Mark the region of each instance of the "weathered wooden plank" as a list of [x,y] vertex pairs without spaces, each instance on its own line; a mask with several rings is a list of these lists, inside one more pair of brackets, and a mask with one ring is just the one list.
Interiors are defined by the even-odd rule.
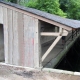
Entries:
[[48,49],[42,57],[42,63],[48,55],[55,46],[59,40],[60,40],[62,36],[58,36]]
[[68,32],[64,32],[60,33],[59,31],[59,33],[49,32],[41,32],[41,36],[58,36],[62,35],[63,36],[67,36],[68,34]]
[[4,7],[0,6],[0,24],[3,24],[3,8]]
[[66,35],[67,36],[69,32],[63,29],[63,34],[61,35],[65,36]]
[[35,26],[34,22],[34,18],[30,17],[31,16],[24,15],[24,47],[25,51],[24,49],[25,53],[25,66],[30,67],[34,67],[34,24]]
[[55,26],[55,32],[59,32],[59,27]]
[[13,63],[14,65],[18,65],[19,63],[19,51],[18,38],[18,12],[14,11],[13,12]]
[[41,34],[40,32],[41,36],[59,36],[61,34],[57,32],[41,32]]
[[8,63],[8,57],[9,59],[8,54],[8,21],[7,12],[7,8],[3,8],[3,22],[4,26],[3,24],[4,32],[4,47],[5,59],[5,63]]
[[37,68],[41,67],[42,66],[41,62],[40,58],[41,60],[41,49],[40,36],[40,26],[41,28],[39,21],[38,23],[38,19],[35,19],[35,23],[34,28],[35,26],[34,37],[34,67]]
[[24,64],[25,60],[24,49],[24,31],[23,18],[23,14],[22,13],[18,13],[18,30],[19,40],[18,38],[19,44],[19,64],[20,66],[24,66],[25,62]]
[[9,56],[8,54],[9,59],[8,57],[9,64],[12,64],[13,52],[13,30],[12,26],[13,28],[12,23],[12,10],[8,9],[7,12],[8,10],[8,32],[9,30],[8,35],[8,52]]
[[29,53],[29,46],[28,42],[29,44],[28,39],[28,26],[26,25],[27,23],[28,18],[25,14],[24,17],[24,48],[25,58],[25,62],[24,66],[30,67],[28,66],[30,66],[29,63],[29,55],[28,57]]

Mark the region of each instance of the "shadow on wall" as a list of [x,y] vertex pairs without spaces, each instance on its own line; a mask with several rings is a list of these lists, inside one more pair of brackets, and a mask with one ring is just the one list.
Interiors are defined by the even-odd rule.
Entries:
[[1,62],[5,61],[4,52],[4,37],[3,26],[4,25],[0,24],[0,62]]

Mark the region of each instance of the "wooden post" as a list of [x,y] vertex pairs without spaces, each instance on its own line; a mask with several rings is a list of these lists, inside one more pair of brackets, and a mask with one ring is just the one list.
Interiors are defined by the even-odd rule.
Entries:
[[3,8],[3,21],[4,33],[4,48],[5,52],[4,50],[5,56],[5,63],[8,63],[8,57],[9,59],[8,54],[8,19],[7,12],[7,8]]
[[41,57],[41,49],[40,36],[40,31],[41,25],[39,21],[37,19],[36,21],[35,29],[34,33],[35,31],[34,36],[35,34],[34,43],[34,62],[35,66],[33,67],[38,68],[42,66]]
[[12,57],[13,53],[13,27],[12,20],[13,22],[12,17],[12,10],[8,9],[7,12],[8,10],[8,32],[9,30],[8,35],[8,40],[9,38],[8,43],[8,55],[9,53],[8,58],[9,56],[8,61],[11,65],[12,63],[13,55]]
[[59,27],[55,26],[55,32],[59,32]]
[[19,65],[19,48],[18,35],[18,12],[14,11],[13,12],[13,64],[15,65]]

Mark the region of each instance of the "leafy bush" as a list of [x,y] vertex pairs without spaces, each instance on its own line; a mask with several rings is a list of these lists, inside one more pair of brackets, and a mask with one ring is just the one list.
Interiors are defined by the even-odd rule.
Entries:
[[62,10],[66,12],[67,13],[67,17],[70,18],[80,20],[80,0],[60,0],[60,2],[61,6],[60,6]]
[[59,15],[60,16],[66,17],[66,13],[63,12],[60,8],[59,0],[33,0],[35,1],[30,0],[26,5],[25,3],[25,6],[37,9],[43,11],[53,14]]

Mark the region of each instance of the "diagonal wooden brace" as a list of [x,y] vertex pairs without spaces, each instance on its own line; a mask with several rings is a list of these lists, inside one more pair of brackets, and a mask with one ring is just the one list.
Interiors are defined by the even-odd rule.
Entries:
[[42,63],[48,55],[52,50],[61,38],[63,36],[58,36],[56,39],[48,49],[42,57]]

